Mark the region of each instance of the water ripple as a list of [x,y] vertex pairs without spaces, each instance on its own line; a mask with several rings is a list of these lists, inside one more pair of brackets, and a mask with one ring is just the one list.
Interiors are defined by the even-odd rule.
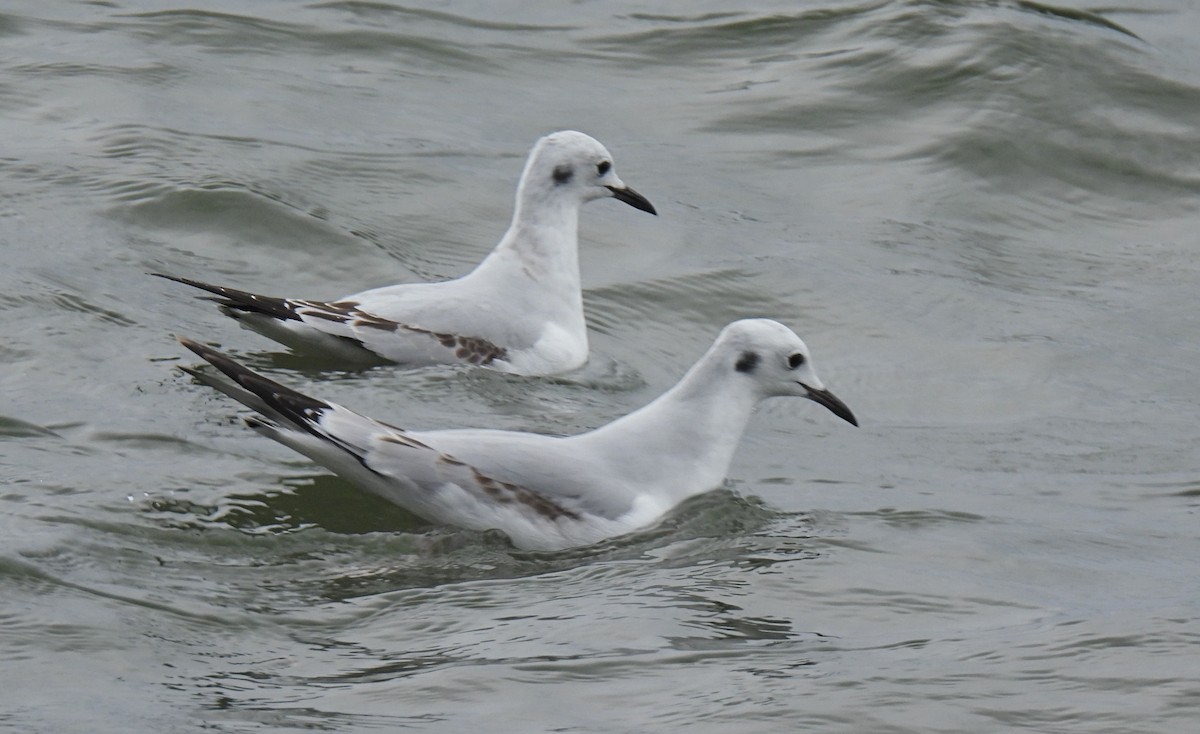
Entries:
[[411,34],[373,30],[334,31],[300,24],[277,21],[246,15],[187,9],[128,14],[121,20],[126,29],[144,40],[160,43],[191,45],[208,51],[229,54],[264,54],[273,49],[287,49],[290,54],[299,50],[315,54],[344,54],[350,52],[376,51],[382,53],[398,53],[442,66],[480,68],[486,64],[484,58],[468,52],[462,46]]

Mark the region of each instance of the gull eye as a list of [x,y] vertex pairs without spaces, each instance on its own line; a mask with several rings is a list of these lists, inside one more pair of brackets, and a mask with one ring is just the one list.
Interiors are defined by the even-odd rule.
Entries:
[[597,166],[598,175],[602,176],[608,173],[612,165],[610,161],[601,161]]
[[804,364],[806,360],[805,355],[801,353],[793,353],[788,358],[788,363],[789,369],[795,369]]

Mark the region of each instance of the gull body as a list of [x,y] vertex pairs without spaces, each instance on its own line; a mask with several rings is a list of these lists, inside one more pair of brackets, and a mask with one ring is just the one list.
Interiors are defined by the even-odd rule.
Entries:
[[328,355],[348,365],[391,362],[414,366],[447,363],[474,364],[525,375],[551,374],[577,368],[587,360],[588,346],[578,261],[578,211],[584,202],[611,197],[652,214],[657,212],[647,199],[623,183],[614,170],[610,153],[598,141],[578,131],[561,131],[541,138],[531,150],[519,183],[512,222],[498,245],[473,271],[458,279],[441,282],[400,284],[368,290],[326,302],[265,296],[176,276],[154,274],[211,292],[224,313],[247,327],[298,351]]
[[550,550],[585,545],[651,525],[683,500],[721,485],[742,434],[757,403],[773,396],[798,396],[815,401],[856,426],[851,410],[823,386],[812,366],[807,347],[788,327],[765,318],[736,321],[723,329],[712,346],[675,386],[646,406],[593,431],[566,437],[486,429],[410,431],[360,415],[346,408],[298,393],[255,373],[221,353],[184,338],[180,342],[217,368],[224,376],[184,369],[261,414],[246,420],[257,431],[305,455],[361,487],[432,522],[479,530],[500,529],[520,548]]

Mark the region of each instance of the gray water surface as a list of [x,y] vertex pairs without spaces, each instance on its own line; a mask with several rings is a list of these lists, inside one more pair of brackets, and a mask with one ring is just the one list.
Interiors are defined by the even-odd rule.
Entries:
[[[528,2],[52,2],[12,0],[0,10],[0,671],[0,727],[19,732],[465,732],[1193,732],[1200,717],[1199,313],[1200,11],[1184,0],[1130,7],[998,1],[548,3]],[[686,504],[658,527],[595,547],[552,554],[515,552],[502,536],[429,526],[241,427],[234,404],[171,369],[192,362],[170,335],[210,340],[285,383],[401,425],[424,428],[470,425],[567,433],[597,426],[646,402],[674,382],[729,320],[762,314],[787,322],[810,343],[823,379],[861,418],[856,430],[803,401],[771,401],[753,419],[726,486]],[[449,369],[330,372],[241,329],[182,287],[143,275],[160,270],[273,294],[328,298],[387,283],[456,277],[482,258],[505,229],[524,156],[536,137],[561,127],[585,130],[610,147],[622,178],[656,203],[658,219],[603,200],[581,215],[581,255],[593,352],[585,369],[549,380]]]

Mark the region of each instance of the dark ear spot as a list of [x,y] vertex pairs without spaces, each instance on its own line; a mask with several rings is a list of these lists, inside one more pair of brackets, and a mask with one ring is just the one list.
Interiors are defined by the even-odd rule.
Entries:
[[556,184],[562,185],[567,183],[573,178],[573,172],[572,166],[565,164],[556,167],[553,172],[553,178]]
[[756,368],[760,361],[760,357],[756,352],[746,351],[740,355],[738,360],[735,364],[735,369],[740,372],[747,373],[751,372]]

